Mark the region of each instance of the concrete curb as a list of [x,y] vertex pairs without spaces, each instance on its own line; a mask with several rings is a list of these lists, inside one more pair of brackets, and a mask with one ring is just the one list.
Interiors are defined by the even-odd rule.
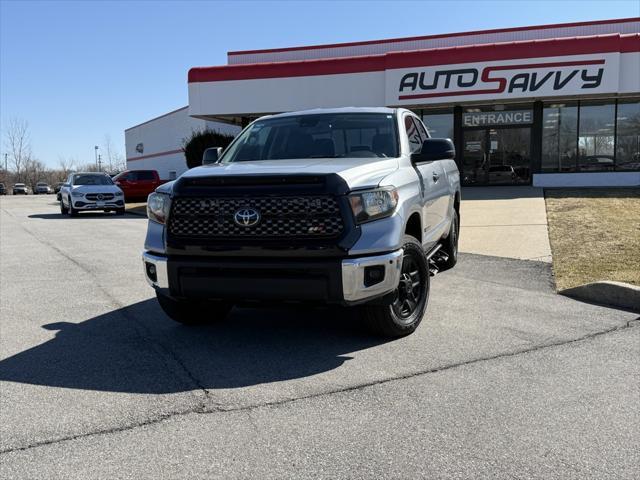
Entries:
[[591,283],[576,287],[563,290],[559,292],[562,295],[570,297],[578,300],[621,308],[640,313],[640,287],[621,282],[603,281]]

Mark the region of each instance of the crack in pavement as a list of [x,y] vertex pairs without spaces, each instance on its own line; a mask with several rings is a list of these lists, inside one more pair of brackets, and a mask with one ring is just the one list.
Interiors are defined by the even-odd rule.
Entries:
[[[0,450],[1,455],[86,438],[123,432],[160,423],[175,417],[192,414],[209,414],[245,411],[250,415],[251,411],[258,408],[283,405],[303,400],[310,399],[363,389],[374,386],[444,371],[468,365],[521,355],[548,348],[557,347],[586,340],[634,326],[640,322],[640,318],[626,322],[626,325],[621,325],[602,331],[596,332],[570,340],[544,343],[529,348],[505,352],[490,356],[442,366],[401,376],[385,378],[353,386],[291,398],[245,406],[227,407],[217,404],[212,408],[213,397],[210,392],[186,366],[175,352],[161,343],[149,338],[151,332],[128,312],[127,306],[118,301],[99,281],[92,270],[55,245],[43,240],[20,222],[14,221],[20,228],[39,242],[57,253],[74,264],[86,274],[96,279],[95,283],[113,306],[118,307],[124,318],[137,326],[136,332],[142,341],[151,345],[157,353],[165,367],[182,381],[180,373],[186,376],[190,384],[194,386],[204,394],[198,405],[154,416],[138,422],[95,431],[35,442],[27,445]],[[475,279],[460,275],[469,280],[491,283],[506,286],[502,283]],[[15,216],[6,210],[2,209],[7,215],[17,220]],[[523,288],[508,285],[512,288],[527,290]],[[168,359],[172,360],[173,366],[169,364]],[[175,371],[176,364],[180,371]]]
[[300,401],[360,390],[376,386],[437,373],[466,366],[528,354],[547,349],[555,348],[591,340],[600,336],[625,330],[640,327],[640,317],[609,329],[588,334],[574,339],[549,343],[526,349],[516,350],[433,368],[409,374],[379,380],[348,387],[292,398],[238,407],[218,407],[214,409],[192,408],[160,415],[144,421],[122,426],[38,442],[23,446],[0,450],[1,455],[87,438],[123,432],[161,423],[175,417],[197,413],[202,415],[231,413],[244,411],[249,413],[253,410],[266,407],[274,407],[291,404]]

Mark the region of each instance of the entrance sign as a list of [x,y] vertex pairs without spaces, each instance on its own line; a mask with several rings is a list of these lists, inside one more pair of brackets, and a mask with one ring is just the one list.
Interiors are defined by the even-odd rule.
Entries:
[[490,126],[511,125],[522,125],[531,124],[533,121],[533,110],[518,110],[516,111],[479,112],[471,112],[463,113],[462,120],[462,126],[465,127]]

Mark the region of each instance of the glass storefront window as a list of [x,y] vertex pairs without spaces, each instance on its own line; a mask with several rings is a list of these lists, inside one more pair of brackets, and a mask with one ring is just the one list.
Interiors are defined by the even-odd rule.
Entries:
[[551,104],[545,106],[543,111],[542,158],[541,166],[542,172],[572,172],[576,170],[576,146],[578,123],[578,106],[566,104]]
[[619,101],[617,110],[616,169],[620,171],[640,170],[640,100],[632,101]]
[[424,111],[422,117],[423,122],[427,128],[429,135],[433,138],[448,138],[453,139],[454,135],[454,118],[453,113],[429,113],[428,111]]
[[578,147],[579,157],[578,166],[580,171],[613,171],[615,167],[614,145],[615,139],[615,103],[592,105],[580,103]]

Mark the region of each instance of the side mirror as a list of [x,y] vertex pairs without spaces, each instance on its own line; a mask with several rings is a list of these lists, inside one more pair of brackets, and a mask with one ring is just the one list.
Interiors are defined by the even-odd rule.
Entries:
[[223,148],[219,147],[212,147],[205,150],[203,154],[202,165],[217,163],[222,153]]
[[424,141],[422,148],[420,153],[415,153],[411,155],[412,162],[416,163],[430,161],[453,159],[455,158],[455,148],[452,141],[450,139],[442,138],[431,138]]

